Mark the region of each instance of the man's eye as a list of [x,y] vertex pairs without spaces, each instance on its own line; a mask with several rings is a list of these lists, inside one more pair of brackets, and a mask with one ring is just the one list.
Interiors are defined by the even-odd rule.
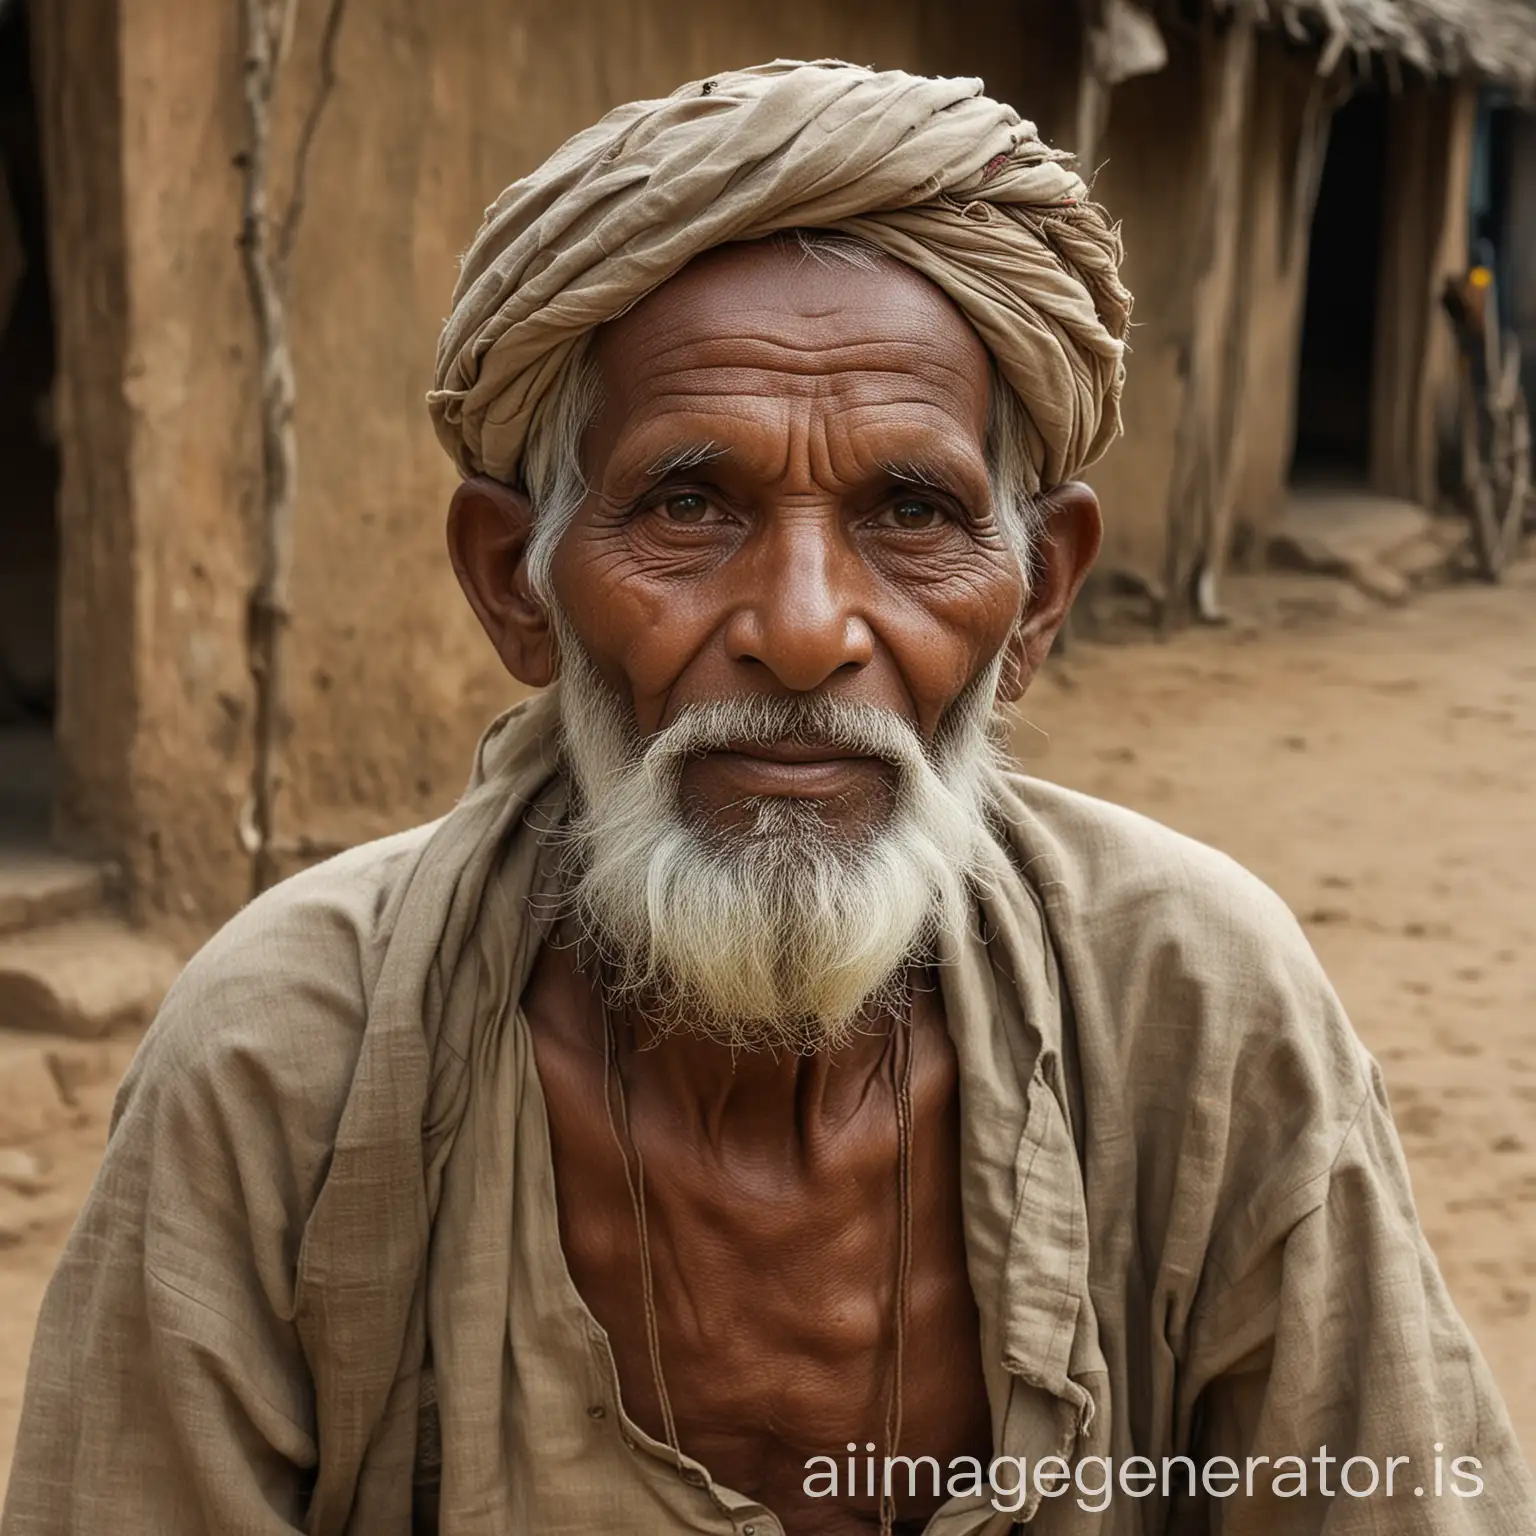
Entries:
[[947,515],[942,508],[930,500],[909,497],[897,501],[889,507],[885,516],[888,525],[906,531],[924,531],[937,527],[947,519]]
[[717,519],[712,515],[714,511],[707,497],[699,493],[680,493],[667,497],[661,504],[661,508],[668,521],[681,524],[697,524]]

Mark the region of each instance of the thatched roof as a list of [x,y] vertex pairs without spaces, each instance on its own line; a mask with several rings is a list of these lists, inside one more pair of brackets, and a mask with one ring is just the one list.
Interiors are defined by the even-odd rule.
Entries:
[[1352,50],[1361,55],[1379,55],[1402,62],[1430,75],[1476,74],[1490,81],[1507,84],[1528,95],[1536,92],[1536,0],[1248,0],[1260,17],[1285,26],[1293,35],[1321,40],[1329,54]]

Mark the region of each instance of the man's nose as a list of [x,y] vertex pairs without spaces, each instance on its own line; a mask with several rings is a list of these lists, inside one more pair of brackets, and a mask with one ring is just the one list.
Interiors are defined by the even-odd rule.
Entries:
[[763,538],[754,558],[741,571],[744,594],[726,629],[726,646],[732,661],[762,665],[782,687],[799,692],[813,691],[840,673],[857,671],[871,662],[875,640],[862,611],[867,572],[857,554],[848,547],[835,517],[801,516],[781,519]]

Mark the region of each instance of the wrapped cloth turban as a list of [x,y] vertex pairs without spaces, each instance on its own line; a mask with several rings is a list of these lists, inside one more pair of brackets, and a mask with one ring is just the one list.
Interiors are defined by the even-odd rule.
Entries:
[[1119,281],[1120,239],[1062,153],[1048,148],[1012,108],[985,97],[980,80],[922,77],[837,63],[776,62],[686,85],[665,99],[625,104],[576,137],[495,201],[466,256],[438,351],[435,389],[427,397],[437,435],[462,472],[517,483],[530,426],[579,342],[713,247],[801,228],[834,229],[872,244],[935,282],[968,318],[1025,407],[1032,492],[1075,477],[1117,436],[1130,297]]

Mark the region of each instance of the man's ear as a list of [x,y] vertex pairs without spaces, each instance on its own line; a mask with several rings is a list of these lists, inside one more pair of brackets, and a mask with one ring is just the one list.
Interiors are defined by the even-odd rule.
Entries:
[[552,680],[555,670],[555,649],[549,614],[529,586],[526,552],[532,525],[532,509],[525,494],[495,480],[479,475],[461,483],[452,497],[447,520],[447,543],[452,565],[465,595],[509,673],[528,687],[541,688]]
[[1099,550],[1102,537],[1102,519],[1096,494],[1082,482],[1067,482],[1050,491],[1039,503],[1041,526],[1033,552],[1031,590],[1019,622],[1007,646],[998,697],[1009,704],[1021,697],[1045,658]]

